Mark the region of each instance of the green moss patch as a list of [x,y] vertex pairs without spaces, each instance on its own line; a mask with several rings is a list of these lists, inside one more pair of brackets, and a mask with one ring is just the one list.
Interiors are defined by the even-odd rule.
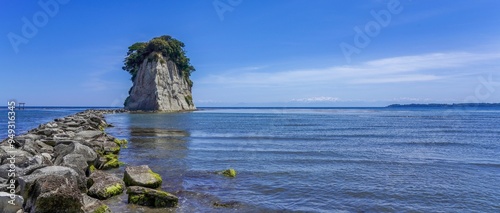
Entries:
[[124,190],[121,184],[118,183],[116,184],[106,188],[105,191],[105,197],[110,197],[121,194]]
[[160,187],[162,183],[162,179],[160,175],[159,174],[154,172],[151,170],[149,170],[149,174],[150,174],[154,177],[155,181],[153,181],[150,183],[152,188],[156,188]]
[[105,213],[110,212],[110,210],[108,206],[104,204],[102,205],[96,209],[93,213]]
[[233,178],[236,177],[237,173],[234,169],[230,168],[230,169],[225,170],[222,172],[222,176],[223,174],[224,176]]
[[114,140],[114,144],[115,143],[119,146],[125,148],[127,148],[128,141],[125,139],[120,139],[122,140],[115,138]]
[[118,159],[114,158],[115,159],[112,159],[106,162],[102,167],[102,169],[107,170],[105,169],[118,168],[120,165],[120,161],[119,163]]

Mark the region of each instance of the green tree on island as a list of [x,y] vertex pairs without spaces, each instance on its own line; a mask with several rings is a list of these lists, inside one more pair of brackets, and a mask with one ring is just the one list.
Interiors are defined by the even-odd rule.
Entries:
[[[184,43],[168,35],[164,35],[162,36],[153,38],[153,39],[147,42],[139,42],[135,43],[128,48],[127,56],[124,61],[124,65],[122,68],[127,71],[132,75],[132,82],[135,78],[141,65],[145,59],[152,60],[156,59],[162,63],[166,63],[163,58],[159,57],[160,54],[176,64],[182,77],[187,81],[191,87],[193,83],[189,78],[191,74],[195,69],[190,63],[190,59],[186,57],[186,52],[184,49]],[[150,54],[152,53],[158,53],[156,54]]]

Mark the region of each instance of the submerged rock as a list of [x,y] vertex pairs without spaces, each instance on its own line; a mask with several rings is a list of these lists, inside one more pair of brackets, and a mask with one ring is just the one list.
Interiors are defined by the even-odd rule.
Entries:
[[89,176],[88,181],[88,185],[89,189],[87,194],[92,197],[104,200],[116,195],[122,194],[125,188],[124,182],[119,178],[114,175],[110,174],[100,171],[95,171]]
[[162,183],[162,179],[160,175],[154,172],[146,165],[143,165],[139,166],[130,166],[126,168],[125,169],[124,177],[124,181],[127,186],[141,186],[151,188],[156,188],[160,187]]
[[128,203],[158,208],[169,207],[176,207],[178,203],[178,197],[167,192],[147,188],[138,186],[131,186],[127,188],[128,199]]
[[231,168],[223,171],[222,170],[222,175],[224,175],[224,176],[233,178],[236,177],[237,174],[235,170]]

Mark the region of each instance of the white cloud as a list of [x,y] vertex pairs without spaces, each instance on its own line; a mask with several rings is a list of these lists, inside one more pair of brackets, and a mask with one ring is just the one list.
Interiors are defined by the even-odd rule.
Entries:
[[388,83],[394,83],[409,82],[430,81],[437,80],[443,78],[443,77],[432,75],[402,75],[400,76],[389,76],[382,78],[370,78],[355,80],[352,81],[352,83],[363,84],[369,84]]
[[[462,52],[451,52],[447,53],[435,53],[387,58],[370,61],[356,65],[340,66],[336,66],[320,69],[291,70],[274,72],[255,71],[251,69],[241,72],[227,74],[211,75],[199,80],[198,83],[203,84],[212,84],[225,85],[231,87],[292,87],[308,85],[329,84],[336,82],[351,84],[401,83],[402,82],[415,82],[432,81],[456,76],[460,69],[486,61],[492,61],[500,59],[500,54],[482,54]],[[451,68],[454,72],[454,76],[439,74],[444,70],[450,70]],[[462,72],[471,73],[470,69]]]
[[323,102],[336,102],[340,100],[341,99],[334,97],[330,97],[320,96],[318,97],[314,97],[299,99],[292,99],[291,102],[302,102],[306,103]]

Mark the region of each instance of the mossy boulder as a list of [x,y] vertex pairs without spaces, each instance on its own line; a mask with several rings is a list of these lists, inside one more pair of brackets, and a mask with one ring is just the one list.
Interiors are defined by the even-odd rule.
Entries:
[[114,142],[107,141],[103,143],[103,146],[104,154],[118,154],[121,148],[120,149],[120,145],[119,145]]
[[172,207],[176,207],[178,203],[178,197],[167,192],[147,188],[138,186],[131,186],[127,188],[128,199],[128,203],[157,208]]
[[84,207],[83,208],[84,212],[89,213],[112,213],[112,212],[108,206],[99,200],[91,197],[85,194],[83,194],[83,203]]
[[221,172],[221,174],[227,177],[231,177],[232,178],[236,177],[237,173],[236,170],[235,170],[231,168],[226,170],[225,170]]
[[89,189],[87,194],[92,197],[103,200],[111,197],[117,195],[122,194],[125,188],[124,182],[119,178],[112,174],[110,174],[100,171],[96,171],[90,175],[88,179],[87,186],[88,184]]
[[125,168],[124,179],[125,184],[128,186],[141,186],[151,188],[156,188],[160,187],[162,183],[162,179],[160,175],[154,172],[146,165],[142,165],[140,166],[130,166]]
[[114,168],[118,168],[122,163],[118,160],[118,156],[115,154],[107,154],[103,156],[102,156],[95,162],[96,168],[103,170],[106,170]]

